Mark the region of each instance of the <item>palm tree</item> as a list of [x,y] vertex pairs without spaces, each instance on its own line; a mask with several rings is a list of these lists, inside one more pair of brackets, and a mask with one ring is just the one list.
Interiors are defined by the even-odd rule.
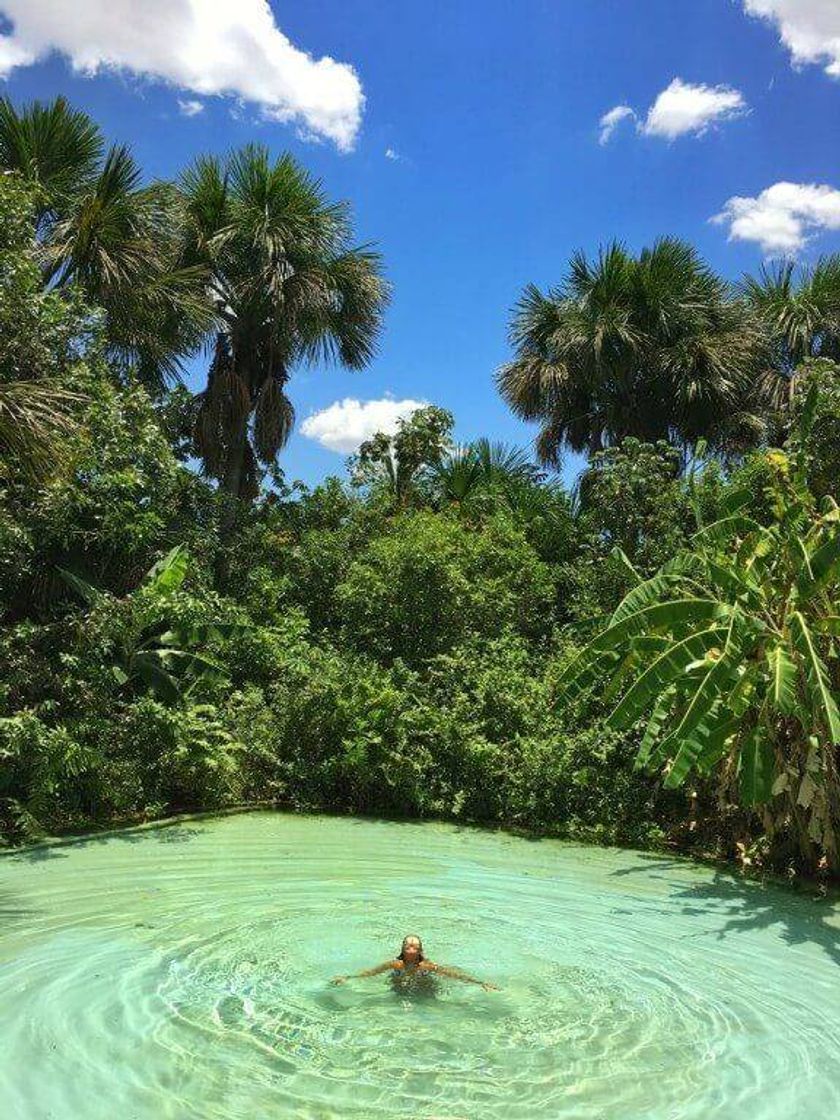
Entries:
[[733,298],[726,283],[702,262],[692,247],[676,239],[662,239],[635,258],[619,243],[602,250],[594,263],[581,253],[574,256],[563,284],[544,293],[529,285],[514,310],[509,333],[516,356],[498,372],[498,384],[503,397],[520,417],[542,423],[536,446],[542,462],[556,463],[563,448],[594,453],[630,435],[650,443],[664,438],[688,448],[704,437],[714,451],[757,438],[762,429],[756,375],[762,339],[744,302]]
[[348,204],[329,202],[321,185],[287,154],[272,162],[266,147],[248,146],[224,159],[201,157],[184,175],[180,184],[187,221],[186,263],[208,269],[210,298],[218,323],[211,340],[213,355],[206,389],[200,394],[195,435],[197,449],[207,471],[235,499],[251,500],[259,488],[259,464],[271,465],[291,433],[295,413],[285,390],[294,367],[301,362],[335,361],[350,368],[361,368],[371,360],[387,297],[379,255],[366,247],[352,247]]
[[434,481],[444,500],[458,506],[462,506],[477,492],[483,487],[484,479],[480,462],[471,444],[459,444],[434,467],[433,475]]
[[769,336],[771,351],[766,383],[768,394],[775,407],[786,413],[790,410],[798,367],[807,359],[819,357],[840,360],[840,253],[821,258],[813,268],[798,270],[793,262],[778,263],[762,268],[757,278],[746,276],[740,286],[740,291]]
[[478,492],[495,489],[504,494],[509,494],[534,484],[541,474],[530,461],[526,452],[520,448],[500,441],[491,441],[484,436],[471,443],[457,446],[434,467],[435,481],[445,499],[461,506]]
[[196,348],[211,319],[203,291],[203,276],[199,268],[178,265],[181,237],[178,193],[168,184],[143,185],[139,168],[126,146],[106,147],[98,126],[85,113],[74,110],[60,97],[46,106],[37,102],[18,111],[9,99],[0,99],[0,169],[19,175],[32,189],[45,286],[79,290],[87,302],[104,310],[106,343],[121,369],[131,369],[155,390],[178,374],[180,357]]
[[36,212],[39,224],[48,227],[52,218],[68,208],[83,188],[93,183],[104,153],[104,142],[98,126],[86,113],[72,109],[63,97],[59,97],[46,106],[36,101],[19,112],[8,98],[0,98],[0,166],[3,170],[17,172],[34,188]]

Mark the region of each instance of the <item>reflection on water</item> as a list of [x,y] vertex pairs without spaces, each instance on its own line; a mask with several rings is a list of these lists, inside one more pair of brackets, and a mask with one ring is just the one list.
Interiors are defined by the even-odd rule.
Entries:
[[[42,854],[0,857],[0,1100],[12,1120],[230,1120],[274,1116],[315,1120],[386,1117],[462,1120],[667,1120],[829,1118],[840,1116],[840,928],[835,906],[734,879],[678,860],[519,839],[438,825],[408,825],[260,813],[93,840]],[[417,931],[431,958],[500,985],[498,993],[440,977],[372,977],[333,987],[329,978],[369,967],[397,952],[404,933]]]

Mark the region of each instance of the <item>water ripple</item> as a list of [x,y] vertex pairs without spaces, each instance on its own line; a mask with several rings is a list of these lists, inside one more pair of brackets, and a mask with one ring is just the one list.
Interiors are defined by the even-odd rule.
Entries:
[[[835,909],[675,861],[448,828],[255,814],[65,848],[51,860],[0,860],[0,912],[12,915],[0,928],[0,1090],[11,1120],[235,1120],[272,1115],[310,1120],[404,1116],[416,1120],[741,1120],[833,1119],[840,1114],[840,930]],[[359,970],[389,955],[405,932],[423,933],[429,954],[501,985],[499,993],[442,980],[432,1000],[396,994],[383,976],[332,987],[331,975]]]

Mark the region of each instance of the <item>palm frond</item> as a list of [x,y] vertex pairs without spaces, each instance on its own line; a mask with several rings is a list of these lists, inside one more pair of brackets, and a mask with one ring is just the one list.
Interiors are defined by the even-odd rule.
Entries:
[[6,460],[6,472],[18,471],[34,481],[41,481],[65,467],[69,461],[71,439],[79,431],[78,410],[84,400],[82,396],[49,381],[0,382],[0,457]]
[[47,104],[35,102],[19,111],[9,98],[0,98],[0,169],[17,172],[36,187],[39,215],[61,210],[94,176],[105,148],[99,127],[85,112],[72,109],[62,96]]

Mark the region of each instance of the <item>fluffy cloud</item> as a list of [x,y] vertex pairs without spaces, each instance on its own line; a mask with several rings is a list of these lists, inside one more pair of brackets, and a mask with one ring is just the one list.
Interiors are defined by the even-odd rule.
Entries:
[[671,140],[687,134],[700,135],[714,125],[744,114],[748,108],[740,91],[724,85],[712,86],[687,83],[676,77],[667,88],[661,91],[643,119],[628,105],[617,105],[600,119],[600,144],[606,144],[623,120],[634,117],[639,132],[643,135]]
[[829,75],[840,79],[840,5],[834,0],[744,0],[744,8],[748,14],[768,20],[778,26],[781,39],[791,53],[795,64],[822,64]]
[[398,419],[409,416],[416,410],[425,406],[425,402],[408,399],[398,400],[387,398],[365,402],[352,398],[345,398],[310,416],[303,422],[300,429],[303,435],[314,440],[329,450],[341,453],[355,452],[363,441],[380,431],[391,433],[396,431]]
[[608,143],[616,129],[620,125],[622,121],[628,118],[635,118],[635,111],[630,107],[626,105],[617,105],[602,116],[599,122],[599,143],[603,145]]
[[716,223],[729,225],[729,239],[756,242],[767,255],[791,255],[801,250],[811,236],[822,231],[840,231],[840,191],[827,185],[803,184],[779,182],[763,191],[756,197],[733,197],[728,200],[723,211],[712,219]]
[[6,76],[16,67],[28,65],[56,51],[67,56],[76,71],[92,74],[103,69],[114,69],[165,81],[182,90],[201,95],[228,95],[259,106],[268,119],[297,123],[307,135],[330,139],[342,150],[352,150],[360,125],[365,96],[353,67],[324,56],[317,60],[293,45],[276,24],[268,0],[142,0],[73,0],[0,0],[0,12],[12,22],[12,31],[0,37],[0,76]]
[[691,85],[676,77],[669,86],[659,94],[641,127],[641,131],[647,135],[672,140],[686,134],[702,134],[712,125],[743,114],[747,107],[742,94],[738,91],[726,86]]
[[0,35],[0,79],[8,76],[14,68],[31,64],[35,61],[35,54],[27,49],[12,37]]

